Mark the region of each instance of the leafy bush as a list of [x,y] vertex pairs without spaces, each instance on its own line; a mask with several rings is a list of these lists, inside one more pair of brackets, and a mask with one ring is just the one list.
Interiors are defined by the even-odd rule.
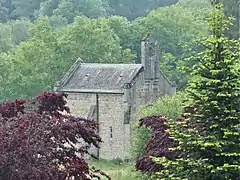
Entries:
[[[63,99],[67,97],[67,94],[44,93],[32,100],[17,100],[14,102],[6,102],[0,105],[0,179],[9,180],[38,180],[42,179],[63,180],[69,180],[73,178],[76,180],[85,179],[90,179],[94,176],[94,172],[83,158],[85,154],[89,154],[88,150],[91,145],[98,147],[99,142],[101,142],[100,138],[96,133],[96,124],[92,121],[86,119],[78,118],[69,115],[69,109],[66,105],[66,101]],[[78,143],[80,139],[82,143]]]
[[[161,98],[155,103],[148,107],[144,107],[140,110],[139,115],[139,119],[143,117],[160,116],[165,116],[172,119],[176,119],[182,114],[183,108],[183,100],[185,95],[184,94],[179,92],[172,96],[165,96]],[[145,147],[148,140],[151,136],[152,131],[149,127],[143,126],[139,126],[139,121],[138,119],[135,126],[133,129],[133,135],[131,151],[132,157],[135,159],[137,159],[146,155]]]

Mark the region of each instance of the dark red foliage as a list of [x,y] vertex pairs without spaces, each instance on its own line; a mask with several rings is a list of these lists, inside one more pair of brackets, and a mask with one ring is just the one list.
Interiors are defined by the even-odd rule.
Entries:
[[9,117],[14,117],[18,115],[18,113],[24,113],[25,106],[24,105],[26,101],[21,99],[19,99],[14,102],[6,102],[2,104],[0,104],[0,114],[2,117],[11,118]]
[[136,162],[136,169],[137,169],[143,172],[154,172],[158,171],[161,167],[161,165],[157,164],[152,160],[151,156],[158,157],[166,157],[170,159],[176,158],[178,153],[170,151],[169,148],[176,146],[178,144],[169,138],[169,134],[165,131],[169,129],[169,127],[167,124],[167,120],[165,117],[159,116],[153,116],[151,117],[146,117],[141,119],[140,122],[139,126],[145,126],[151,128],[152,132],[152,136],[151,137],[148,141],[145,148],[146,148],[146,155],[143,157],[139,158]]
[[[68,95],[61,93],[44,93],[32,100],[17,100],[14,102],[7,102],[0,105],[0,180],[71,180],[74,176],[74,180],[87,180],[94,176],[93,171],[88,165],[82,156],[89,153],[88,150],[91,145],[97,146],[101,141],[100,137],[96,134],[96,124],[92,121],[81,118],[77,118],[70,115],[66,115],[69,110],[64,99]],[[82,143],[78,143],[80,139]]]
[[55,116],[59,115],[59,113],[58,111],[62,112],[65,111],[68,113],[71,111],[69,109],[66,105],[65,107],[66,101],[65,102],[64,98],[67,98],[67,94],[63,93],[58,93],[60,94],[48,92],[43,92],[45,93],[41,93],[38,97],[37,95],[35,102],[38,103],[38,107],[39,113],[43,113],[44,112],[52,115],[53,113]]

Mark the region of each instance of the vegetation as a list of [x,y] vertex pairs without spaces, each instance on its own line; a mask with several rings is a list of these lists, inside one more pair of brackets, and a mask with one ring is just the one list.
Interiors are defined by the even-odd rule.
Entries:
[[[97,169],[105,170],[114,180],[129,179],[150,179],[149,172],[153,173],[157,172],[153,179],[189,179],[194,180],[237,179],[239,170],[239,138],[240,70],[239,51],[240,47],[239,36],[239,0],[111,0],[0,0],[0,104],[0,160],[0,179],[64,179],[72,177],[84,179],[92,177],[100,173],[103,179],[109,177]],[[87,120],[61,114],[69,111],[65,105],[64,94],[45,93],[37,96],[40,92],[52,90],[56,81],[70,68],[77,58],[81,58],[83,62],[116,63],[140,63],[140,41],[150,32],[156,36],[160,42],[161,53],[160,67],[181,92],[171,97],[163,97],[149,107],[142,107],[133,131],[132,148],[132,159],[137,160],[136,168],[146,174],[135,171],[134,164],[124,164],[117,165],[112,162],[102,161],[91,161],[90,164],[97,167],[92,169],[83,158],[83,154],[88,154],[88,149],[91,144],[96,145],[102,140],[95,134],[96,124]],[[68,141],[76,142],[78,136],[85,140],[86,146],[78,148],[74,146],[64,146]],[[75,155],[72,151],[78,151],[80,156]],[[225,7],[216,4],[221,1]],[[234,17],[227,20],[226,16]]]
[[[0,68],[4,69],[0,75],[0,79],[5,79],[0,81],[0,101],[13,100],[20,97],[25,98],[36,96],[40,92],[52,90],[55,83],[66,71],[74,62],[79,57],[85,62],[124,63],[128,63],[139,62],[140,56],[140,40],[150,31],[154,33],[160,40],[163,53],[163,57],[161,61],[161,65],[173,82],[177,84],[179,88],[183,88],[188,78],[187,74],[182,72],[177,69],[183,56],[180,43],[188,42],[197,37],[201,37],[207,34],[207,26],[204,18],[205,8],[185,7],[180,4],[162,7],[152,11],[144,17],[140,17],[132,21],[124,17],[116,16],[102,16],[93,19],[83,16],[76,11],[70,10],[77,1],[57,1],[53,0],[29,5],[20,3],[16,0],[13,2],[12,11],[16,16],[9,15],[7,20],[0,22],[0,57],[2,66]],[[17,11],[20,7],[29,8],[28,12],[22,13]],[[101,1],[102,5],[106,8],[113,6],[113,2],[108,6]],[[70,15],[67,11],[77,13],[74,15]],[[5,3],[1,8],[8,9]],[[69,10],[62,10],[69,6]],[[67,14],[61,15],[60,11]],[[39,14],[36,19],[34,14]],[[181,13],[181,17],[176,15]],[[89,8],[93,7],[89,4]],[[78,8],[78,11],[83,11]],[[40,9],[38,8],[40,3]],[[74,18],[69,17],[74,16]]]
[[[144,175],[136,171],[133,163],[125,163],[117,164],[112,161],[100,160],[90,160],[89,163],[89,165],[95,167],[96,169],[100,169],[111,177],[111,179],[116,180],[145,180],[149,179],[147,175]],[[106,177],[102,176],[102,180],[106,180]]]
[[139,116],[134,128],[133,129],[133,133],[131,150],[132,158],[135,159],[141,158],[146,155],[146,149],[145,147],[148,141],[152,134],[151,126],[156,126],[155,122],[154,122],[146,127],[146,124],[142,123],[140,123],[140,119],[144,119],[146,117],[156,117],[163,116],[168,117],[174,120],[175,120],[179,117],[180,117],[183,111],[183,105],[184,93],[178,93],[172,96],[166,96],[162,98],[161,98],[155,103],[148,107],[143,107],[140,111],[138,116]]
[[[94,170],[90,168],[84,158],[84,154],[88,154],[88,150],[91,145],[98,147],[98,143],[102,141],[96,133],[96,124],[92,121],[73,117],[69,115],[63,115],[64,112],[69,112],[69,110],[64,99],[68,95],[62,94],[44,93],[32,100],[21,100],[19,99],[14,102],[6,102],[0,105],[0,179],[9,180],[33,180],[48,179],[65,180],[73,178],[77,180],[84,179],[90,179],[95,176],[94,174]],[[76,144],[80,138],[86,143],[76,145]]]
[[133,130],[132,144],[131,149],[132,158],[136,161],[135,165],[136,169],[148,175],[148,178],[153,175],[154,172],[158,171],[161,167],[161,165],[157,165],[151,158],[152,155],[158,157],[162,156],[166,156],[170,157],[172,153],[168,149],[168,147],[173,147],[174,143],[165,132],[165,130],[170,129],[165,125],[166,121],[165,117],[169,117],[174,120],[181,116],[183,109],[183,105],[184,93],[178,93],[172,96],[166,96],[160,99],[155,103],[148,107],[144,107],[140,110],[139,115],[139,120],[137,120],[136,124]]
[[210,36],[197,43],[202,46],[203,51],[189,58],[197,62],[193,67],[191,75],[193,77],[189,83],[187,90],[187,96],[191,105],[186,109],[188,113],[185,115],[185,119],[178,124],[169,119],[171,129],[170,134],[173,139],[179,142],[179,146],[172,149],[183,152],[177,158],[172,160],[166,157],[160,158],[156,158],[157,162],[164,166],[164,169],[160,170],[158,174],[161,179],[187,179],[196,180],[200,179],[204,180],[213,179],[238,179],[240,163],[239,162],[239,148],[240,150],[239,140],[240,136],[239,131],[239,121],[240,113],[239,109],[240,89],[240,69],[239,52],[240,44],[239,40],[231,40],[224,35],[229,26],[229,22],[223,12],[222,4],[217,4],[212,11],[209,21],[211,32]]
[[147,141],[145,149],[146,153],[146,155],[142,157],[137,159],[136,164],[136,169],[141,171],[145,173],[149,173],[151,175],[157,171],[162,168],[161,164],[158,164],[153,161],[152,156],[159,157],[165,157],[169,159],[175,159],[179,153],[170,151],[169,149],[175,147],[177,144],[177,142],[171,139],[170,139],[169,135],[167,131],[169,131],[169,127],[167,124],[167,118],[166,118],[162,116],[153,116],[151,117],[146,117],[141,119],[139,125],[140,127],[144,126],[149,127],[151,128],[152,132],[151,138]]

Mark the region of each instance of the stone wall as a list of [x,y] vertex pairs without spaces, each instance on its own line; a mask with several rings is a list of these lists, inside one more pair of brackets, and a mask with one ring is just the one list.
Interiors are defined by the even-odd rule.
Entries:
[[162,75],[161,75],[159,79],[150,80],[146,80],[144,79],[144,75],[142,72],[137,79],[135,83],[132,88],[133,94],[135,94],[136,102],[136,109],[137,109],[141,106],[145,106],[151,104],[157,100],[160,97],[167,94],[167,95],[171,95],[175,93],[175,87],[173,87],[169,81]]
[[100,151],[100,158],[107,159],[114,159],[119,158],[123,159],[125,154],[124,138],[126,134],[125,133],[124,118],[123,95],[121,94],[100,94],[99,97],[99,119],[100,129],[99,134],[101,138],[102,138],[104,142],[101,146]]
[[[99,153],[99,157],[103,159],[112,159],[119,158],[123,159],[126,155],[126,150],[129,146],[130,140],[130,125],[124,125],[124,107],[123,94],[98,94],[99,118],[98,117],[99,127],[99,134],[103,141],[100,145]],[[92,106],[97,105],[97,95],[93,93],[68,93],[67,104],[70,108],[72,115],[87,118],[87,117]],[[90,150],[97,156],[97,150],[93,148]]]
[[70,110],[72,115],[79,117],[82,117],[87,118],[89,111],[90,110],[92,106],[96,105],[96,94],[84,93],[68,93],[67,102],[67,106],[69,106]]

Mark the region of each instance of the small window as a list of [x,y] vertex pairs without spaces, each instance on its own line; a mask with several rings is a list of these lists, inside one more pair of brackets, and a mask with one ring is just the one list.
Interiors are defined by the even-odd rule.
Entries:
[[110,127],[110,138],[114,137],[113,136],[113,130],[111,125]]

